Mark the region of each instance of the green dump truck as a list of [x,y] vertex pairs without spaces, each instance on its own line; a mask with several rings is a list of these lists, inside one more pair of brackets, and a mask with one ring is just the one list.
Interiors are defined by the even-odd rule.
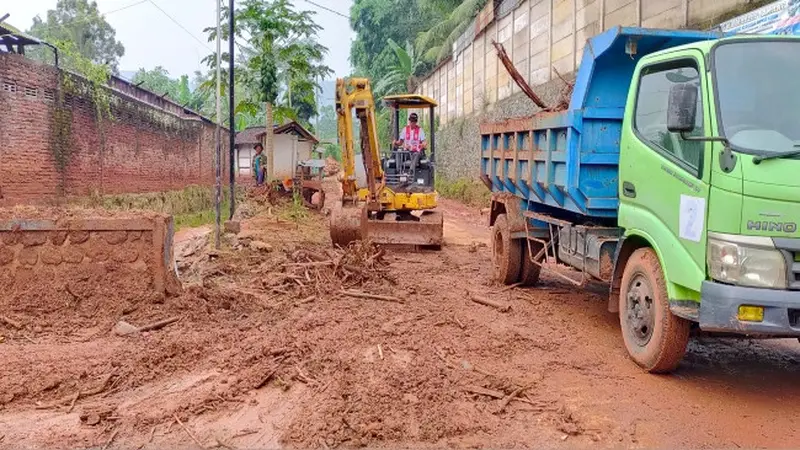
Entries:
[[788,36],[726,36],[712,32],[614,28],[587,41],[568,110],[481,125],[481,180],[494,192],[489,224],[493,227],[493,262],[495,277],[504,284],[535,284],[547,256],[578,269],[580,278],[605,280],[610,286],[609,310],[619,314],[624,344],[633,360],[650,372],[671,372],[683,358],[692,327],[711,332],[760,337],[800,337],[800,128],[800,39]]

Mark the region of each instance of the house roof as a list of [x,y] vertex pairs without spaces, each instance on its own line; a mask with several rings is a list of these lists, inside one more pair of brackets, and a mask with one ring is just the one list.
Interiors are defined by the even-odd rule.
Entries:
[[[273,132],[276,134],[285,134],[294,133],[307,140],[311,141],[315,144],[319,144],[319,139],[299,123],[293,121],[283,125],[274,125]],[[265,127],[249,127],[237,133],[235,140],[235,145],[254,145],[262,141],[263,136],[265,133]]]
[[264,127],[249,127],[237,133],[235,137],[235,145],[254,145],[257,143],[261,142],[260,135],[263,135],[264,131]]

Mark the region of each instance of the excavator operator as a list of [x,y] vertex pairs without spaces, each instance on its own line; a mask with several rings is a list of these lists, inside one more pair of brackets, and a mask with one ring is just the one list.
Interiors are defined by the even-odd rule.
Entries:
[[412,112],[409,116],[408,121],[408,125],[403,128],[399,134],[398,140],[394,142],[394,147],[411,152],[411,167],[416,167],[421,156],[427,147],[427,143],[424,131],[418,124],[418,114]]

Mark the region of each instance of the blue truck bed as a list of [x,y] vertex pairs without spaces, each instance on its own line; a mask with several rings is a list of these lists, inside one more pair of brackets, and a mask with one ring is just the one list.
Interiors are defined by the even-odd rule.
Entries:
[[[587,40],[568,109],[560,112],[541,112],[532,117],[481,124],[481,178],[493,192],[508,192],[527,202],[525,210],[558,216],[573,215],[612,219],[617,216],[618,198],[618,166],[622,125],[626,101],[635,65],[641,56],[685,44],[722,37],[721,33],[684,30],[665,30],[617,27]],[[635,42],[636,53],[633,57],[625,51],[630,42]]]

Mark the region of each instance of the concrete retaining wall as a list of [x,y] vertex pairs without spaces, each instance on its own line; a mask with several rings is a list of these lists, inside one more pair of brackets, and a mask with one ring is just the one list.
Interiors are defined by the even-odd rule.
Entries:
[[104,218],[22,219],[0,220],[0,284],[9,289],[31,276],[44,286],[59,280],[70,280],[76,274],[101,272],[103,279],[120,281],[116,289],[111,282],[110,292],[117,291],[120,296],[131,292],[118,292],[129,289],[133,282],[139,291],[148,290],[158,293],[175,293],[181,288],[174,271],[172,245],[174,230],[171,216],[161,215],[151,215],[145,218]]

